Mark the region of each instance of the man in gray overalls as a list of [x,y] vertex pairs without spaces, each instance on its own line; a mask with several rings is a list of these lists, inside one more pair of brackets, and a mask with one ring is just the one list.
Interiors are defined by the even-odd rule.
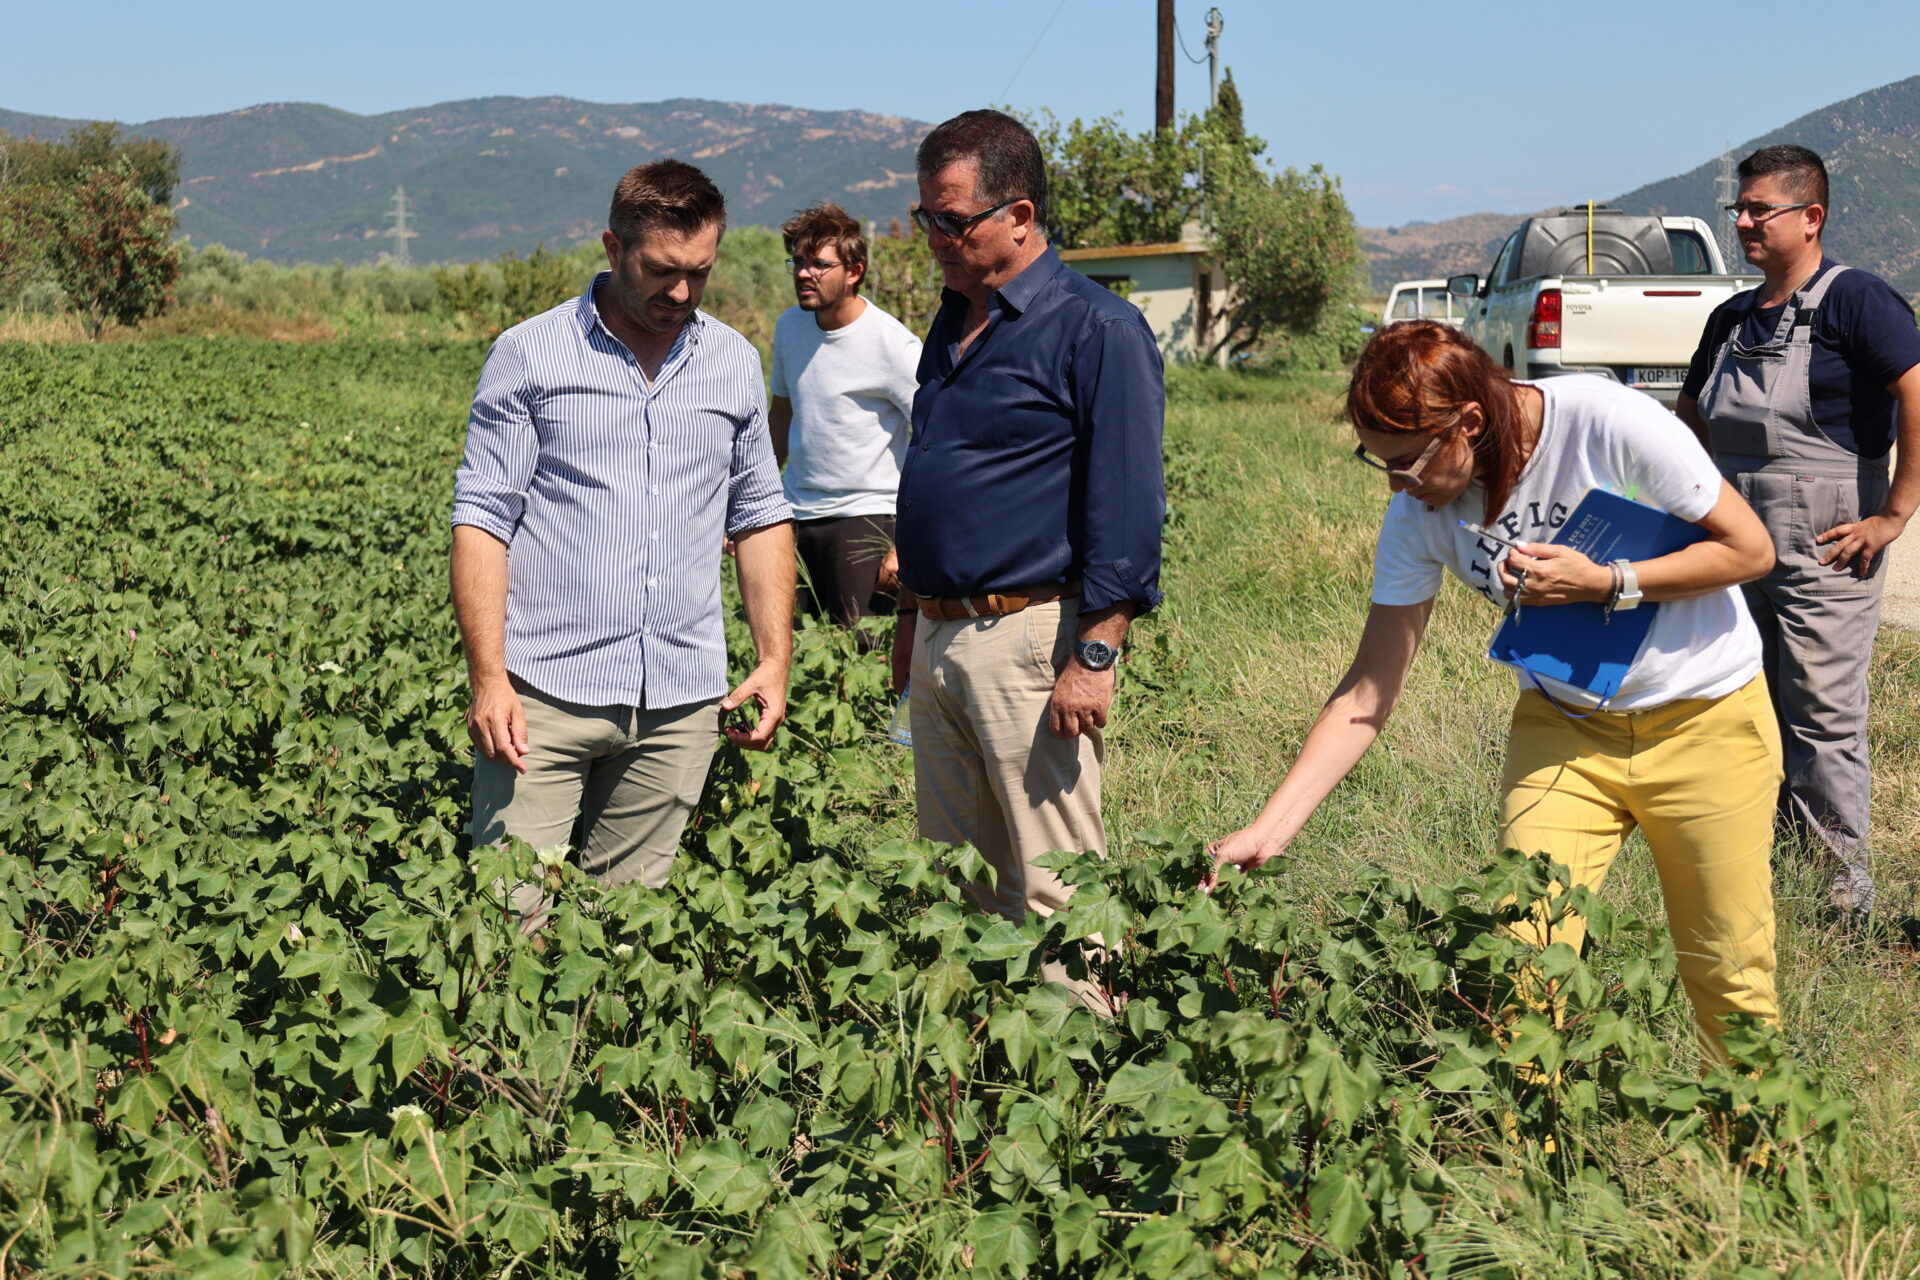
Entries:
[[[1829,903],[1847,915],[1867,913],[1874,899],[1867,844],[1870,780],[1867,740],[1867,675],[1885,576],[1885,548],[1901,534],[1920,501],[1920,338],[1910,306],[1881,279],[1825,259],[1821,245],[1828,198],[1827,170],[1818,155],[1802,146],[1763,147],[1741,163],[1738,202],[1729,206],[1746,259],[1764,273],[1764,284],[1723,304],[1710,318],[1675,411],[1705,442],[1723,474],[1764,520],[1776,543],[1776,568],[1744,591],[1765,645],[1764,664],[1786,750],[1781,816],[1832,857]],[[1899,450],[1891,483],[1886,465],[1897,427]]]

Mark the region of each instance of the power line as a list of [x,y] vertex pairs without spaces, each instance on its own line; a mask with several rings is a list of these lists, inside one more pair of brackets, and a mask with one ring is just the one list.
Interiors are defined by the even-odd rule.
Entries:
[[1067,0],[1060,0],[1054,11],[1017,67],[998,97],[1004,103],[1012,86],[1037,49],[1067,3]]
[[1184,40],[1184,36],[1181,32],[1176,17],[1175,24],[1175,32],[1182,54],[1186,56],[1191,63],[1198,64],[1207,60],[1206,56],[1194,57],[1188,50]]

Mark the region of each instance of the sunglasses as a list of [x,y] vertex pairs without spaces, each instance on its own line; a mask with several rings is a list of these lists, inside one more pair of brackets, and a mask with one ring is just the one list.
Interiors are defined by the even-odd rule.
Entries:
[[1778,213],[1811,207],[1811,202],[1795,203],[1779,203],[1746,202],[1723,205],[1723,209],[1730,222],[1737,222],[1744,213],[1752,222],[1757,224],[1768,220]]
[[1454,429],[1450,427],[1441,430],[1412,463],[1400,467],[1379,459],[1368,453],[1364,445],[1357,445],[1352,456],[1357,460],[1372,468],[1386,473],[1389,479],[1410,485],[1417,484]]
[[948,238],[960,238],[976,223],[1026,198],[1017,197],[971,215],[962,216],[946,212],[935,212],[916,206],[910,210],[910,216],[917,227],[926,235],[936,230]]

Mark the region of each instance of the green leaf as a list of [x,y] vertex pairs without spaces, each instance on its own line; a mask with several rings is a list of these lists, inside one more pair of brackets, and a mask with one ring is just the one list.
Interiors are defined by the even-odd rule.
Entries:
[[1371,1222],[1371,1215],[1360,1179],[1348,1169],[1333,1167],[1324,1171],[1314,1182],[1308,1200],[1312,1223],[1330,1248],[1337,1252],[1345,1252],[1355,1244]]
[[394,1020],[389,1026],[390,1053],[396,1080],[404,1081],[426,1059],[437,1050],[444,1050],[446,1046],[437,1018],[427,1009],[423,1008]]
[[1022,1073],[1043,1044],[1043,1040],[1028,1010],[1021,1006],[1003,1005],[988,1018],[988,1034],[991,1041],[1002,1046],[1013,1069]]
[[1159,1097],[1192,1087],[1180,1064],[1164,1057],[1149,1063],[1130,1063],[1114,1072],[1104,1092],[1104,1099],[1109,1105],[1143,1109]]
[[993,1275],[1025,1276],[1040,1256],[1041,1237],[1038,1229],[1019,1209],[1009,1207],[982,1214],[975,1220],[967,1238],[974,1248],[973,1264],[975,1271]]
[[747,1264],[758,1280],[806,1280],[827,1271],[838,1239],[818,1218],[791,1206],[783,1206],[768,1213],[758,1231]]
[[1446,1092],[1467,1091],[1487,1087],[1489,1080],[1484,1068],[1470,1059],[1457,1047],[1448,1051],[1428,1074],[1426,1082],[1430,1088]]
[[732,1126],[744,1136],[748,1149],[758,1152],[780,1151],[790,1146],[797,1119],[795,1110],[779,1097],[771,1094],[761,1094],[742,1105],[733,1117]]
[[683,1171],[689,1175],[693,1192],[700,1203],[730,1214],[745,1213],[764,1203],[773,1190],[764,1160],[748,1153],[737,1143],[727,1139],[714,1139],[702,1144],[683,1164]]
[[1133,914],[1126,904],[1106,884],[1077,885],[1067,904],[1064,935],[1068,941],[1094,937],[1108,947],[1117,947],[1125,940],[1133,922]]

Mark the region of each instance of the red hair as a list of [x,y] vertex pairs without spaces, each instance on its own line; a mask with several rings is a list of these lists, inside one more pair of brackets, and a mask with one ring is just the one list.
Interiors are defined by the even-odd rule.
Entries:
[[1528,458],[1515,381],[1478,346],[1452,327],[1428,320],[1393,323],[1374,334],[1357,361],[1348,390],[1345,412],[1355,427],[1386,434],[1423,432],[1458,425],[1468,403],[1481,406],[1484,427],[1473,441],[1474,476],[1486,489],[1485,519],[1499,516]]

